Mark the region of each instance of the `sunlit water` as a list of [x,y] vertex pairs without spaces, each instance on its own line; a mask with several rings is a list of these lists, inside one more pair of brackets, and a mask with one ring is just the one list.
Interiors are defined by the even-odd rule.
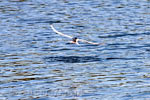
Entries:
[[[73,0],[0,0],[0,100],[149,100],[150,98],[150,0]],[[80,45],[68,44],[70,40],[55,33],[50,29],[49,25],[53,23],[56,29],[69,35],[77,37],[102,44],[97,46],[84,43],[80,43]]]

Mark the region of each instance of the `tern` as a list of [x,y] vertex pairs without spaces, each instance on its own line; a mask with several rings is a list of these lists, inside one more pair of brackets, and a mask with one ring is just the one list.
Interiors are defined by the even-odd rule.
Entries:
[[81,39],[76,38],[78,37],[73,37],[69,35],[67,35],[63,33],[56,30],[53,25],[50,25],[50,26],[55,33],[56,31],[56,33],[65,37],[67,37],[73,40],[70,42],[78,45],[79,45],[79,42],[78,41],[84,42],[90,44],[95,45],[99,45],[101,43],[96,43],[85,40]]

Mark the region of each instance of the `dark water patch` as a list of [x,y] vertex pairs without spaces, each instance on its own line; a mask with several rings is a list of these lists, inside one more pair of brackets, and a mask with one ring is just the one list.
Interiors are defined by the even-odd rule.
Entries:
[[42,47],[41,50],[44,51],[64,51],[73,50],[70,48],[57,48],[59,49],[55,48],[56,49],[49,47]]
[[24,81],[37,80],[49,79],[49,77],[27,77],[25,78],[19,78],[21,79],[17,78],[19,79],[14,79],[13,82]]
[[139,33],[142,35],[150,35],[150,32],[146,32],[144,33]]
[[10,2],[24,2],[29,0],[10,0]]
[[[123,50],[128,49],[126,50],[131,49],[140,49],[148,47],[150,47],[150,44],[145,44],[139,45],[133,44],[129,43],[131,44],[127,43],[114,43],[112,44],[107,44],[107,48],[104,48],[104,50]],[[148,50],[148,49],[147,48],[147,50]]]
[[[57,38],[53,36],[50,36],[51,34],[49,31],[47,32],[42,32],[36,33],[37,35],[44,36],[47,38],[51,39],[52,38]],[[33,37],[37,37],[39,36],[35,36]],[[49,36],[49,37],[48,38],[48,36]]]
[[108,60],[137,60],[141,58],[121,58],[117,57],[119,58],[115,57],[109,57],[105,59]]
[[97,37],[101,38],[115,38],[128,36],[134,36],[143,35],[141,34],[131,34],[127,33],[123,33],[121,34],[116,34],[112,35],[100,36]]
[[95,47],[103,45],[104,44],[97,45],[89,44],[85,44],[82,46],[91,47]]
[[52,100],[54,99],[44,98],[38,98],[38,97],[34,99],[31,100]]
[[150,47],[150,44],[144,44],[145,47]]
[[109,51],[114,50],[120,50],[129,49],[126,47],[121,47],[123,48],[116,46],[112,48],[105,48],[100,50],[111,50]]
[[115,38],[120,37],[131,36],[135,36],[146,35],[150,35],[150,32],[147,32],[143,33],[133,33],[135,34],[127,33],[119,33],[121,34],[112,33],[108,35],[104,36],[97,36],[100,38]]
[[124,100],[134,100],[132,99],[139,100],[149,100],[150,98],[150,94],[149,96],[150,92],[150,91],[146,90],[138,92],[137,92],[134,94],[130,94],[129,96],[129,94],[124,96],[124,98],[127,98]]
[[42,51],[51,51],[51,48],[45,47],[41,48]]
[[150,47],[146,45],[140,45],[138,46],[127,46],[128,49],[138,49],[139,48],[140,49],[146,47]]
[[101,59],[95,56],[82,56],[84,57],[80,56],[59,56],[53,57],[49,56],[51,57],[45,57],[44,59],[45,61],[50,63],[53,62],[58,62],[71,63],[81,63],[92,62],[101,61]]
[[148,49],[145,50],[149,52],[150,52],[150,48]]
[[[116,46],[125,45],[129,45],[129,43],[113,43],[111,44],[106,44],[109,46]],[[131,44],[131,43],[130,42],[130,44]]]
[[56,23],[61,23],[61,21],[60,20],[52,21],[49,19],[44,19],[40,18],[42,19],[21,19],[17,21],[22,22],[26,22],[31,24],[32,22],[32,24],[37,23],[47,23],[51,24]]
[[71,50],[73,49],[66,48],[63,48],[59,49],[53,49],[49,51],[62,51]]

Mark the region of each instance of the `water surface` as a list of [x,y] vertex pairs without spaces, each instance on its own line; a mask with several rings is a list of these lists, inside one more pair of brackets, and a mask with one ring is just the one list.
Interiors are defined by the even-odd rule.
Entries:
[[[50,0],[0,0],[0,68],[0,99],[3,100],[146,100],[150,99],[150,60],[149,62],[150,54],[150,0],[123,0],[125,1],[114,0]],[[54,25],[56,29],[69,35],[80,37],[80,38],[104,44],[96,46],[83,43],[79,45],[72,44],[68,44],[68,39],[60,36],[52,31],[49,26],[50,24]]]

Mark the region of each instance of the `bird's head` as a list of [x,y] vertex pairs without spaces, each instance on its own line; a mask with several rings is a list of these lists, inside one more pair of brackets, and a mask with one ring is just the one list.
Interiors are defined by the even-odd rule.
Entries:
[[78,38],[76,37],[75,37],[71,40],[76,43]]

